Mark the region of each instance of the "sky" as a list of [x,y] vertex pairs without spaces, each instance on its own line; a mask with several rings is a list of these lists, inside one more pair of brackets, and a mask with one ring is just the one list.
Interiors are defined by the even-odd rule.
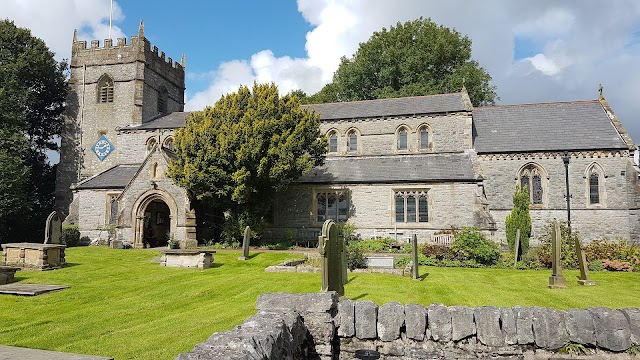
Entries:
[[[498,104],[510,104],[597,99],[599,83],[603,85],[604,95],[636,143],[640,140],[640,0],[547,0],[525,1],[499,0],[472,1],[456,0],[279,0],[209,1],[203,0],[155,1],[113,0],[112,38],[136,35],[140,21],[144,20],[145,34],[150,42],[175,60],[186,54],[186,110],[197,110],[213,104],[222,94],[237,90],[241,84],[250,85],[254,82],[275,82],[282,94],[299,88],[312,95],[330,81],[342,56],[351,56],[375,31],[421,17],[428,18],[468,36],[473,42],[472,55],[491,75],[499,97]],[[29,28],[35,36],[42,38],[60,60],[70,57],[73,30],[78,28],[80,40],[102,40],[109,36],[110,0],[0,0],[0,18],[9,18],[19,26]]]

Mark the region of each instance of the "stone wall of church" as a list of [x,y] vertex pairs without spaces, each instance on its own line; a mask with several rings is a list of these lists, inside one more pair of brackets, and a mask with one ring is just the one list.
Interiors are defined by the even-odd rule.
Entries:
[[[354,128],[359,135],[358,140],[358,150],[355,155],[379,155],[419,153],[419,128],[426,125],[430,130],[430,148],[427,152],[445,153],[454,152],[463,152],[471,148],[472,130],[472,121],[471,114],[466,112],[446,115],[437,115],[433,116],[421,115],[413,116],[369,118],[348,120],[323,120],[320,125],[321,133],[326,135],[331,131],[336,131],[338,135],[338,153],[334,154],[331,153],[327,156],[344,155],[354,155],[348,152],[347,146],[348,134]],[[408,142],[409,149],[405,151],[398,151],[397,132],[401,126],[405,126],[409,131]]]
[[102,238],[107,239],[109,233],[105,230],[106,220],[108,191],[104,190],[81,190],[74,193],[75,200],[78,204],[78,212],[81,216],[78,217],[78,226],[82,237],[88,237],[92,240],[98,238]]
[[162,87],[164,87],[167,91],[167,113],[178,112],[184,110],[184,84],[180,85],[169,81],[162,75],[151,69],[146,69],[144,79],[143,112],[143,122],[149,121],[151,119],[160,115],[157,107],[159,94]]
[[127,145],[120,150],[118,162],[122,164],[133,164],[142,163],[148,154],[147,143],[148,140],[153,137],[157,140],[159,137],[162,144],[168,137],[173,135],[173,130],[155,130],[123,131],[118,132],[118,141]]
[[[362,239],[374,236],[396,237],[395,231],[399,240],[405,240],[414,234],[418,235],[418,242],[429,242],[433,233],[440,230],[454,227],[473,226],[483,226],[476,223],[477,183],[440,183],[436,184],[349,184],[337,186],[307,185],[299,185],[279,197],[274,215],[274,222],[265,236],[266,239],[283,240],[289,232],[295,238],[314,237],[323,225],[317,221],[314,193],[335,190],[346,190],[350,195],[349,220],[357,226],[357,232]],[[427,190],[429,207],[429,223],[395,223],[394,191]]]
[[[626,152],[600,153],[572,153],[569,165],[569,177],[571,200],[572,227],[580,232],[582,240],[586,242],[601,238],[613,239],[618,237],[627,239],[631,238],[629,208],[632,195],[628,193],[627,167],[630,160]],[[497,223],[498,232],[494,235],[495,240],[505,239],[504,230],[505,219],[513,207],[512,197],[518,180],[520,168],[533,162],[543,169],[543,205],[537,209],[532,205],[533,240],[543,232],[543,228],[551,219],[567,220],[565,193],[566,189],[564,164],[560,153],[548,154],[541,154],[500,155],[494,156],[482,155],[478,157],[477,170],[483,176],[486,195],[493,216]],[[586,170],[595,163],[605,172],[601,179],[600,205],[589,205],[589,191]]]

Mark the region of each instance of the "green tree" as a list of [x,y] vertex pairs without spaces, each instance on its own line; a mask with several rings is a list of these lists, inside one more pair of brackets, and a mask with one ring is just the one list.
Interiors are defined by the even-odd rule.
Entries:
[[252,89],[243,86],[235,93],[225,95],[213,106],[192,114],[186,120],[186,127],[176,131],[174,151],[177,157],[170,162],[168,174],[179,185],[188,189],[197,200],[208,204],[211,209],[225,214],[226,223],[233,224],[232,229],[225,229],[222,233],[237,232],[247,224],[257,231],[273,210],[272,201],[275,194],[286,190],[297,178],[323,162],[328,142],[320,135],[318,116],[300,107],[299,96],[288,94],[281,97],[275,84],[254,84]]
[[491,76],[475,60],[471,60],[471,40],[457,31],[436,24],[429,19],[422,18],[397,25],[374,33],[367,42],[361,43],[357,51],[351,58],[343,57],[331,83],[309,98],[312,103],[364,100],[457,92],[465,86],[474,106],[494,104],[497,99],[495,86],[490,85]]
[[57,62],[43,41],[32,36],[29,30],[17,27],[10,20],[0,20],[0,170],[0,242],[23,239],[31,241],[42,235],[47,214],[53,207],[54,196],[55,168],[47,162],[46,150],[58,150],[55,138],[60,133],[67,88],[65,71],[68,67],[65,62]]
[[514,207],[511,214],[507,215],[505,223],[506,225],[506,234],[509,247],[511,251],[514,251],[517,229],[520,229],[520,249],[519,254],[526,254],[529,246],[529,240],[531,233],[531,219],[529,211],[529,207],[530,201],[528,187],[521,188],[517,185],[513,197],[513,201]]

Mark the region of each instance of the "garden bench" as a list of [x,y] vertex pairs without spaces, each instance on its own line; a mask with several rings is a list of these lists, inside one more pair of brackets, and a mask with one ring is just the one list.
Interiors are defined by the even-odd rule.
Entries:
[[16,271],[20,270],[21,269],[17,267],[1,266],[0,267],[0,285],[10,283],[15,281],[14,276]]
[[434,234],[431,239],[433,244],[437,245],[446,246],[451,246],[454,240],[454,235],[452,234]]
[[213,261],[213,254],[217,251],[208,249],[164,249],[160,251],[162,255],[160,263],[161,266],[177,267],[196,268],[203,269],[212,267]]

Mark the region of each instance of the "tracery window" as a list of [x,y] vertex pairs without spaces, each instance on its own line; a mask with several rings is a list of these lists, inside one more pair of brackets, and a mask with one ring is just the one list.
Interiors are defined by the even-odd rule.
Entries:
[[529,192],[530,198],[530,203],[533,205],[542,205],[544,192],[543,185],[543,177],[540,168],[534,164],[530,164],[523,168],[520,174],[520,184],[521,188],[527,188]]
[[316,201],[316,222],[323,222],[329,219],[333,219],[337,222],[344,222],[348,220],[349,214],[349,198],[347,190],[329,190],[325,191],[320,191],[315,193]]
[[332,153],[337,153],[338,151],[338,136],[336,132],[334,131],[330,132],[328,137],[329,145],[329,152]]
[[356,153],[358,150],[358,134],[356,130],[352,130],[348,132],[348,151],[351,153]]
[[114,99],[114,84],[113,80],[109,76],[105,74],[100,79],[98,83],[98,99],[97,99],[99,103],[113,103]]
[[395,223],[420,223],[429,221],[428,201],[427,190],[412,190],[408,191],[397,191],[394,193],[395,205]]
[[398,140],[397,138],[398,144],[398,150],[403,151],[409,150],[408,149],[408,132],[406,127],[402,127],[398,132]]

